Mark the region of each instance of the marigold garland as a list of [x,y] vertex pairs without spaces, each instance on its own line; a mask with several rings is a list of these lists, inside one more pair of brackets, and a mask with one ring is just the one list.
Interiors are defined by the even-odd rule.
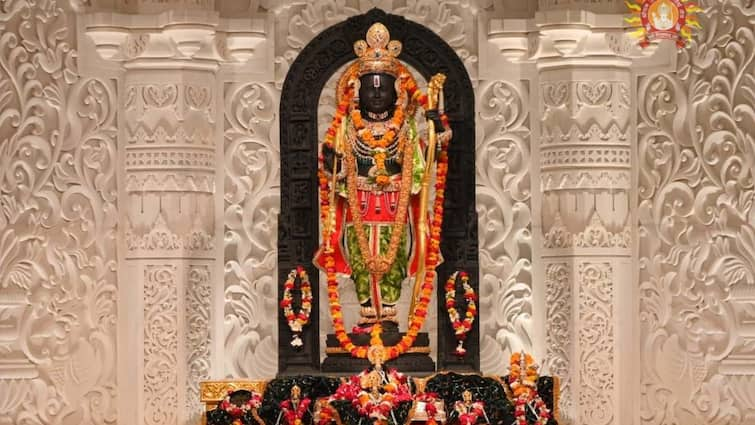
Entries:
[[528,425],[526,418],[526,408],[529,403],[534,403],[534,406],[537,411],[537,419],[534,425],[546,425],[551,417],[551,413],[537,391],[538,367],[535,363],[531,355],[522,352],[512,354],[510,361],[510,370],[508,380],[510,386],[516,398],[515,403],[515,425]]
[[[462,345],[467,335],[471,330],[477,310],[475,301],[477,297],[473,289],[469,283],[469,277],[467,273],[463,272],[456,272],[450,276],[445,285],[445,290],[446,306],[451,324],[454,330],[455,337],[459,341],[454,353],[458,356],[465,356],[466,350]],[[464,291],[464,298],[467,303],[466,311],[462,320],[456,308],[456,282],[457,276],[461,276],[461,280]]]
[[[313,297],[310,282],[306,270],[301,266],[297,266],[295,269],[291,270],[285,283],[283,297],[280,304],[289,327],[293,335],[291,345],[298,348],[304,345],[299,335],[305,326],[309,323]],[[293,297],[291,292],[294,288],[297,277],[300,279],[301,299],[301,307],[298,313],[293,312]]]
[[[359,108],[353,108],[350,114],[358,137],[370,147],[372,152],[372,156],[375,162],[376,168],[375,182],[380,186],[384,186],[391,182],[385,167],[386,150],[394,141],[404,122],[404,110],[399,104],[394,111],[393,116],[390,121],[386,132],[376,139],[370,128],[366,127]],[[405,83],[406,79],[401,80]]]

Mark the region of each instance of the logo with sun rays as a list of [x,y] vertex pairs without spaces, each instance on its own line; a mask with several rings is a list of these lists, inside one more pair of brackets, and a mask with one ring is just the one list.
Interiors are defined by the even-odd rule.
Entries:
[[647,47],[652,40],[669,39],[675,40],[678,47],[683,47],[687,41],[691,39],[692,33],[692,28],[702,28],[695,14],[703,10],[690,0],[626,0],[626,4],[632,13],[631,17],[625,18],[626,22],[638,28],[631,34],[640,39],[640,46]]

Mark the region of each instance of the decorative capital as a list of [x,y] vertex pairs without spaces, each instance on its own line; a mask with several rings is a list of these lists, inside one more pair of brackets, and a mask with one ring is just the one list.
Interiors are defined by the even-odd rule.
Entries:
[[612,66],[622,65],[627,67],[653,59],[657,52],[668,53],[667,49],[658,49],[662,45],[657,41],[645,48],[641,48],[636,39],[625,27],[625,14],[613,13],[597,13],[590,10],[570,8],[541,9],[532,19],[514,19],[492,18],[488,30],[488,47],[492,52],[497,52],[506,61],[516,63],[534,63],[540,68],[559,67],[565,64],[586,65],[602,65],[610,62]]
[[94,43],[97,53],[105,60],[121,62],[135,66],[141,64],[146,67],[166,67],[170,68],[169,64],[184,63],[191,58],[192,67],[215,69],[220,64],[227,62],[245,63],[257,54],[258,49],[267,37],[265,23],[262,18],[242,19],[221,19],[216,11],[209,9],[168,10],[157,14],[144,14],[136,15],[113,13],[88,13],[83,15],[84,29],[85,33]]

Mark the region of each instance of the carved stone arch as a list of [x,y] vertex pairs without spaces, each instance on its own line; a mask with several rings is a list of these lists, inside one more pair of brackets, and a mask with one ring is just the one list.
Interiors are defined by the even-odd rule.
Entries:
[[[435,73],[442,72],[448,76],[445,87],[445,106],[453,132],[449,153],[449,167],[441,248],[445,262],[438,267],[438,332],[447,333],[447,338],[438,338],[437,368],[471,371],[479,371],[479,321],[474,321],[474,326],[465,343],[468,353],[462,360],[453,355],[455,343],[445,310],[443,283],[456,270],[468,271],[473,288],[478,289],[478,240],[475,204],[475,128],[474,93],[471,81],[461,60],[447,43],[430,29],[397,15],[388,14],[377,8],[364,14],[350,18],[325,30],[308,43],[292,64],[284,82],[280,105],[281,209],[278,226],[278,258],[279,284],[278,299],[282,298],[284,283],[290,270],[298,265],[304,265],[310,277],[313,295],[319,294],[318,272],[311,262],[319,241],[317,170],[318,140],[324,135],[318,134],[317,109],[321,91],[333,73],[346,63],[356,59],[352,47],[355,41],[363,39],[369,26],[378,21],[388,26],[392,39],[400,40],[404,46],[399,59],[411,65],[428,80]],[[319,301],[315,299],[309,325],[302,336],[304,349],[296,352],[289,344],[291,335],[283,315],[279,313],[279,370],[281,374],[319,372]]]

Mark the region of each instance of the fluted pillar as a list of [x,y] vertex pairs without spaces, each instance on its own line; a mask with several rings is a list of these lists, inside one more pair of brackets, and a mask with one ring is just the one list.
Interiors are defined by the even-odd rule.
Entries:
[[539,151],[541,245],[538,250],[544,278],[545,320],[545,360],[548,372],[562,379],[561,423],[585,425],[620,425],[633,423],[633,382],[631,377],[635,335],[635,275],[632,269],[633,238],[630,205],[632,182],[632,83],[631,62],[622,48],[621,15],[597,15],[587,11],[567,9],[540,11],[536,19],[540,40],[536,57],[538,74],[540,130]]

